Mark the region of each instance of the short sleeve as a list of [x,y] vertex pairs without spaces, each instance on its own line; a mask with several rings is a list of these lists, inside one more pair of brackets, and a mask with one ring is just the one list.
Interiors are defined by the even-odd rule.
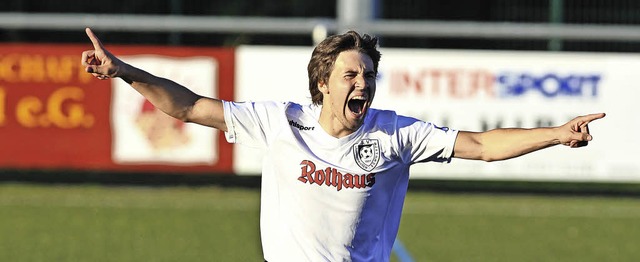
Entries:
[[404,161],[410,164],[425,162],[450,162],[453,155],[454,146],[458,131],[443,127],[439,127],[431,123],[407,117],[400,117],[398,120],[398,132],[401,144],[403,146],[402,153]]
[[227,132],[225,132],[226,140],[230,143],[236,143],[259,148],[267,147],[272,136],[280,128],[288,125],[280,123],[286,121],[284,113],[285,103],[271,102],[235,102],[223,101],[224,115],[225,122],[227,126]]

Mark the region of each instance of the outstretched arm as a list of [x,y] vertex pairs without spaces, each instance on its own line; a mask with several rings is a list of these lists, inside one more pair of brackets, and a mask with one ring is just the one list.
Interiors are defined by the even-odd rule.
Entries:
[[156,107],[167,114],[186,122],[192,122],[226,131],[227,127],[224,120],[222,101],[197,95],[187,88],[168,79],[155,76],[145,71],[130,65],[122,61],[105,49],[101,42],[91,30],[87,27],[86,32],[93,45],[94,50],[87,50],[82,53],[82,64],[87,72],[102,80],[119,77],[128,83],[136,90],[152,103]]
[[469,132],[463,131],[459,132],[454,148],[454,157],[466,159],[471,159],[489,161],[495,161],[508,159],[516,157],[555,145],[562,144],[573,148],[584,146],[593,139],[589,133],[588,126],[590,122],[604,117],[605,113],[599,113],[577,117],[561,126],[555,127],[526,129],[518,128],[508,128],[496,129],[484,132]]

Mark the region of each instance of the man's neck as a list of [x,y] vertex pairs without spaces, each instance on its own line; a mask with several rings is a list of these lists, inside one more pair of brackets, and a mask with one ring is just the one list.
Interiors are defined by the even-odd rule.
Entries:
[[350,135],[356,131],[346,128],[330,110],[325,110],[324,107],[321,111],[319,119],[319,123],[323,130],[328,134],[336,138],[341,138]]

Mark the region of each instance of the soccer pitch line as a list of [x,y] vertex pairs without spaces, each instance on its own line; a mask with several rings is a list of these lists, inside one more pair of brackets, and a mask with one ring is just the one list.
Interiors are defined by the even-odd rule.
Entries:
[[404,245],[400,240],[397,237],[392,248],[392,253],[397,257],[400,262],[414,262],[413,258],[412,257],[409,252]]

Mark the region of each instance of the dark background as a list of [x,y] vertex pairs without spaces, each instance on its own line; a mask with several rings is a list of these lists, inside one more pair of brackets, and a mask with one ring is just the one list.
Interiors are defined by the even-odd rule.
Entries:
[[[378,2],[376,11],[378,19],[400,19],[423,20],[538,23],[558,22],[569,24],[629,25],[640,25],[640,1],[628,0],[490,0],[483,1],[469,0],[373,0]],[[318,0],[236,0],[232,1],[178,0],[124,0],[110,1],[63,0],[11,0],[0,2],[0,12],[51,13],[118,14],[214,16],[316,17],[321,18],[336,18],[336,1]],[[279,35],[195,33],[178,33],[176,42],[176,33],[101,32],[100,37],[112,44],[147,44],[201,46],[274,45],[313,45],[310,36]],[[416,37],[385,37],[382,44],[386,47],[464,49],[533,50],[548,50],[548,41],[542,40],[485,39]],[[64,31],[20,30],[0,29],[0,42],[35,42],[86,43],[84,32]],[[640,52],[640,43],[634,42],[602,41],[563,41],[561,51],[614,52]],[[554,8],[560,11],[561,21],[551,16]]]

